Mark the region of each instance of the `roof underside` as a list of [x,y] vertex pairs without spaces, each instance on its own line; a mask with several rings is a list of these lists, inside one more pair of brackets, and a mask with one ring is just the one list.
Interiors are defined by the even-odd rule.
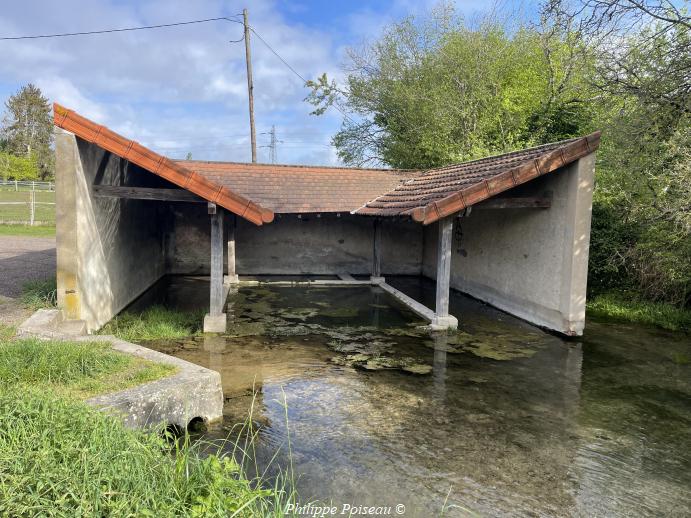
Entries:
[[587,136],[464,163],[426,171],[411,178],[387,193],[375,198],[353,213],[374,216],[391,216],[410,215],[417,221],[429,224],[540,176],[554,171],[596,150],[600,141],[600,131]]
[[248,198],[276,213],[319,213],[350,212],[385,192],[391,191],[406,180],[412,177],[416,172],[385,169],[362,169],[279,165],[192,161],[178,161],[176,162],[197,173],[211,182],[221,185]]
[[54,103],[54,125],[71,132],[77,136],[100,147],[165,179],[176,185],[196,194],[206,200],[216,204],[258,225],[272,221],[274,216],[273,212],[224,186],[214,182],[177,163],[82,116],[56,103]]

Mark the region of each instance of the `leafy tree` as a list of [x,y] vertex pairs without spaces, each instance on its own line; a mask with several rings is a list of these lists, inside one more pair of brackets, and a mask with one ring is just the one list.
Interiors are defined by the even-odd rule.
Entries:
[[54,158],[52,149],[53,133],[53,126],[51,116],[51,108],[48,100],[42,94],[39,88],[29,83],[9,98],[5,104],[6,112],[3,122],[3,136],[6,141],[6,150],[18,157],[24,157],[35,161],[41,178],[46,179],[53,176],[54,164]]
[[584,98],[585,84],[578,75],[588,61],[583,46],[560,27],[523,27],[509,31],[496,21],[487,20],[474,29],[468,27],[443,3],[427,19],[408,18],[389,28],[379,40],[358,50],[350,49],[345,86],[329,81],[326,75],[307,83],[313,89],[307,100],[317,107],[313,113],[320,114],[333,105],[347,114],[340,131],[332,138],[341,159],[348,164],[383,163],[396,167],[431,167],[581,134],[591,119]]
[[0,151],[0,177],[6,180],[39,180],[39,171],[33,154],[29,157],[18,157],[4,151]]

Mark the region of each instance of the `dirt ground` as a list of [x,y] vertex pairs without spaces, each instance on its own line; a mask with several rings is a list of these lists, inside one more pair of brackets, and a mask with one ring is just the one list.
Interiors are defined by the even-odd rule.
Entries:
[[55,275],[56,263],[55,237],[0,236],[0,323],[10,325],[16,325],[22,322],[31,312],[22,307],[16,299],[20,296],[23,284],[30,280],[48,278]]

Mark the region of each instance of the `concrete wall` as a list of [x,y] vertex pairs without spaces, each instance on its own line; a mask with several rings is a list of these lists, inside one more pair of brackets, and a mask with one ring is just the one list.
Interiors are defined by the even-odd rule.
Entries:
[[59,307],[63,309],[67,318],[84,320],[89,331],[96,330],[108,321],[165,273],[164,250],[165,221],[162,217],[160,204],[137,200],[94,197],[91,186],[95,184],[147,186],[156,185],[159,181],[157,177],[65,131],[58,129],[56,135],[57,282]]
[[[355,274],[369,274],[372,262],[373,219],[346,214],[339,217],[329,214],[318,218],[314,216],[278,215],[273,223],[258,227],[237,217],[236,238],[236,270],[239,275],[262,274],[333,274],[344,272]],[[205,205],[179,205],[173,208],[174,220],[173,230],[168,240],[168,272],[178,274],[209,274],[209,219]],[[383,274],[420,274],[422,262],[422,226],[409,222],[384,221],[382,225],[382,239],[383,247],[382,268]]]
[[[455,220],[451,272],[451,286],[530,322],[570,335],[582,335],[585,318],[585,303],[595,154],[591,154],[566,167],[512,191],[512,195],[537,195],[551,190],[553,194],[552,208],[547,209],[473,210],[469,216]],[[425,229],[423,275],[436,278],[436,264],[437,224]],[[464,315],[455,315],[461,320]]]

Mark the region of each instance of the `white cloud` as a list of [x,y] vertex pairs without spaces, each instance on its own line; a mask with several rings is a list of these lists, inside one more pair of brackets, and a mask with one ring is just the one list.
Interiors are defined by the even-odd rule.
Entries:
[[[0,76],[7,96],[25,82],[35,82],[51,98],[132,138],[167,150],[170,155],[184,156],[189,149],[196,158],[249,160],[246,84],[243,43],[229,43],[242,35],[242,26],[230,21],[96,36],[1,42]],[[241,9],[224,0],[157,0],[127,3],[117,0],[72,0],[50,1],[26,0],[22,2],[5,2],[0,17],[0,34],[12,35],[56,33],[155,24],[236,15]],[[309,115],[312,107],[302,101],[307,93],[300,80],[253,34],[252,44],[257,132],[267,132],[273,123],[280,127],[279,139],[300,141],[279,149],[280,160],[334,164],[336,154],[325,144],[340,125],[340,114],[332,113],[318,118]],[[396,0],[387,14],[364,9],[320,27],[288,23],[280,12],[305,13],[306,5],[278,6],[273,0],[260,0],[251,2],[251,24],[303,76],[310,79],[326,71],[332,77],[341,77],[339,66],[344,45],[380,31],[383,22],[396,18],[414,5],[406,0]],[[269,137],[260,134],[259,145],[265,144]]]

